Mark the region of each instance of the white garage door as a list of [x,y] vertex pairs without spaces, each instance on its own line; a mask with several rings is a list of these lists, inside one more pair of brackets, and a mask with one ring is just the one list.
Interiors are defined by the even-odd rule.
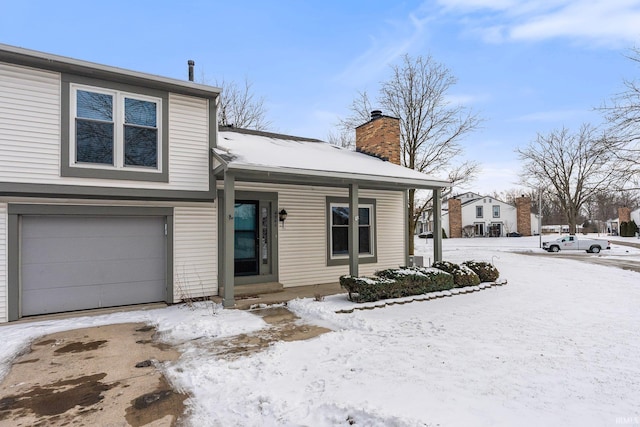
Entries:
[[22,216],[21,229],[21,296],[23,316],[161,301],[166,300],[166,268],[165,217],[92,217],[70,216]]

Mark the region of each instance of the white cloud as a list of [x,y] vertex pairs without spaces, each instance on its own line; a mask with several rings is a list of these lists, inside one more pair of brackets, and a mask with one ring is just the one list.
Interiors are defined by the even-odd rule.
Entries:
[[575,41],[615,47],[626,46],[636,43],[640,38],[640,0],[553,0],[541,1],[491,0],[439,0],[438,3],[448,14],[463,13],[470,31],[480,33],[486,42],[525,41],[538,41],[557,38],[565,38]]
[[390,64],[394,63],[401,56],[409,52],[419,43],[424,41],[424,31],[426,23],[433,18],[421,18],[414,14],[410,14],[403,22],[387,22],[387,27],[380,30],[380,34],[370,36],[370,45],[368,49],[352,61],[335,79],[348,84],[356,84],[360,85],[377,80],[382,72],[387,70]]

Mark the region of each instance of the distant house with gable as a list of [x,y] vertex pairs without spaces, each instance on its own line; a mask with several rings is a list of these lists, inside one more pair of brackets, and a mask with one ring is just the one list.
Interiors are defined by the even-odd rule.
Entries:
[[523,196],[516,199],[516,206],[507,203],[490,196],[485,196],[472,192],[467,192],[450,198],[443,203],[442,220],[442,225],[448,237],[500,237],[515,232],[525,236],[535,235],[539,233],[538,224],[538,215],[531,213],[531,198]]

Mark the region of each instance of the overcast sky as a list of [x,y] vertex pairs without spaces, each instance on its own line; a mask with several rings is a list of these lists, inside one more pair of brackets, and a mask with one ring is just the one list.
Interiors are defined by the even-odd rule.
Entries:
[[488,193],[517,187],[519,164],[514,149],[535,139],[538,132],[545,133],[563,126],[575,130],[583,123],[601,124],[601,115],[593,109],[623,89],[623,80],[636,78],[639,66],[625,57],[640,42],[640,0],[551,0],[529,1],[506,0],[354,1],[335,0],[315,1],[290,0],[276,1],[133,1],[60,1],[0,0],[0,43],[186,80],[188,59],[196,60],[196,81],[251,80],[255,93],[266,98],[269,118],[275,131],[325,140],[358,91],[377,92],[380,82],[389,77],[390,68],[405,52],[413,56],[429,54],[449,68],[459,81],[450,93],[452,102],[460,103],[479,113],[485,120],[483,128],[463,140],[467,157],[478,160],[484,169],[479,179],[465,190]]

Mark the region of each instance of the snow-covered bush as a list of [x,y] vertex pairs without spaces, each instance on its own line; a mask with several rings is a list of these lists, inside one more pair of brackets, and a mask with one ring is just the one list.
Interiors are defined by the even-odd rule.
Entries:
[[373,278],[361,277],[357,277],[347,275],[339,277],[341,286],[347,290],[349,300],[355,302],[372,302],[382,299],[398,297],[400,292],[398,283],[392,279],[377,277]]
[[340,277],[341,286],[348,291],[350,300],[356,302],[370,302],[379,300],[409,296],[450,289],[454,287],[453,276],[443,271],[431,268],[404,267],[400,268],[378,271],[373,278],[347,276]]
[[498,279],[499,273],[496,267],[491,264],[487,262],[471,261],[467,261],[462,264],[468,267],[472,270],[478,275],[481,282],[492,282]]
[[456,287],[473,286],[477,285],[481,282],[479,276],[471,269],[465,265],[460,265],[446,261],[438,261],[433,264],[433,267],[444,271],[453,275],[454,282]]

